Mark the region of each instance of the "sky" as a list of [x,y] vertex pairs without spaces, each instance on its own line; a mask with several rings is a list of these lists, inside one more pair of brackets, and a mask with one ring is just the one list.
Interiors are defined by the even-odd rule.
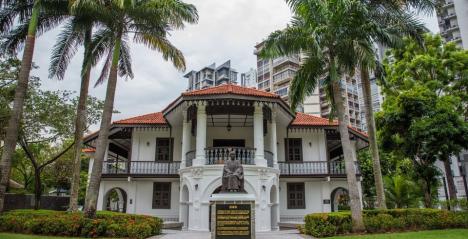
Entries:
[[[197,25],[189,25],[183,30],[172,32],[169,38],[184,54],[188,71],[197,70],[214,62],[221,64],[227,60],[231,59],[231,65],[240,73],[245,72],[256,66],[256,58],[253,53],[255,44],[260,42],[272,31],[284,28],[290,19],[291,13],[284,0],[231,0],[227,1],[213,0],[185,0],[185,2],[194,4],[198,10],[200,18]],[[165,62],[159,53],[148,49],[142,45],[131,44],[131,49],[134,78],[129,80],[123,78],[118,81],[114,107],[119,113],[113,115],[113,121],[148,113],[157,112],[161,110],[186,90],[188,84],[183,72],[177,71],[170,62]],[[40,67],[31,73],[41,78],[42,88],[50,90],[65,90],[79,92],[81,63],[83,53],[81,48],[76,54],[70,65],[63,81],[48,78],[48,70],[50,59],[50,53],[60,29],[43,34],[36,42],[35,52],[33,61]],[[434,32],[439,31],[435,14],[431,16],[420,16],[430,30]],[[90,86],[90,94],[103,100],[105,95],[105,84],[95,87]],[[100,68],[98,67],[92,70],[92,86],[98,77]],[[92,130],[99,129],[97,125],[91,127]]]

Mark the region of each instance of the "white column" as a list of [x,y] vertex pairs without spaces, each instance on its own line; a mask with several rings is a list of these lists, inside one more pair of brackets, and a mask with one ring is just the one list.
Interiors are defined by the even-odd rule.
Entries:
[[186,157],[186,153],[191,149],[190,142],[190,124],[187,120],[187,111],[184,110],[183,113],[183,131],[182,136],[181,159],[181,168],[185,168],[186,166],[186,162],[187,158]]
[[266,168],[267,164],[266,161],[264,157],[264,147],[263,126],[263,114],[262,105],[256,102],[255,106],[254,117],[253,122],[254,120],[254,146],[256,150],[255,153],[255,164],[259,166],[265,166]]
[[271,122],[270,137],[271,135],[270,144],[270,148],[273,154],[273,164],[274,168],[278,168],[277,147],[277,141],[276,122],[276,112],[274,111],[272,111]]
[[206,139],[206,131],[207,127],[206,124],[207,120],[206,111],[206,106],[202,103],[197,106],[197,125],[196,146],[196,158],[193,163],[194,166],[203,165],[205,164],[206,156],[205,157]]

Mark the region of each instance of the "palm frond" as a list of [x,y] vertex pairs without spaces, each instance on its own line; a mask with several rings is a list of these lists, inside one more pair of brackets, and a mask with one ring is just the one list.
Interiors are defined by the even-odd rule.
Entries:
[[57,41],[54,46],[52,50],[51,61],[49,69],[49,78],[56,78],[61,81],[63,78],[69,63],[73,57],[77,50],[78,46],[82,44],[84,39],[83,33],[76,30],[76,19],[70,19],[65,23],[61,32],[58,36]]
[[126,41],[122,41],[120,52],[119,65],[119,76],[122,77],[126,76],[127,77],[133,78],[134,76],[132,69],[130,49]]
[[[90,44],[89,45],[89,50],[86,54],[84,58],[83,63],[84,69],[88,69],[96,65],[105,55],[108,59],[109,52],[113,47],[114,35],[111,30],[106,28],[102,28],[95,32]],[[84,74],[84,72],[81,73]]]
[[149,47],[150,49],[159,51],[162,55],[165,60],[170,60],[173,64],[178,70],[185,71],[186,66],[185,63],[185,59],[181,51],[174,46],[166,37],[161,36],[157,36],[145,33],[136,33],[134,37],[134,42],[141,43]]
[[96,81],[94,87],[96,87],[101,84],[105,82],[105,81],[108,77],[109,73],[112,63],[112,57],[113,53],[112,48],[108,50],[106,59],[105,60],[103,66],[101,70],[100,75]]
[[326,69],[326,64],[323,60],[323,56],[319,55],[315,55],[307,54],[304,60],[304,63],[300,69],[296,73],[290,87],[289,92],[289,96],[291,103],[291,109],[295,110],[299,104],[303,103],[304,99],[315,91],[316,87],[320,85],[320,78],[325,74],[324,69]]

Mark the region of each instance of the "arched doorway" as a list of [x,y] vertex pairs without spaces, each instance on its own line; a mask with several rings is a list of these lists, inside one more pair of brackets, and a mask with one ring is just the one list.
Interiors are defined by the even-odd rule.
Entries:
[[278,229],[278,207],[277,190],[275,185],[273,185],[270,190],[270,200],[271,210],[270,214],[271,218],[271,230],[273,231]]
[[104,201],[104,210],[116,212],[119,212],[126,213],[127,195],[125,191],[121,188],[116,187],[111,189],[105,194]]
[[189,227],[189,191],[187,186],[185,185],[184,185],[181,192],[181,202],[182,200],[181,209],[181,219],[183,223],[183,229],[188,229]]
[[331,194],[331,208],[332,212],[343,211],[349,210],[350,209],[349,204],[349,193],[347,189],[340,187],[338,187],[333,190]]

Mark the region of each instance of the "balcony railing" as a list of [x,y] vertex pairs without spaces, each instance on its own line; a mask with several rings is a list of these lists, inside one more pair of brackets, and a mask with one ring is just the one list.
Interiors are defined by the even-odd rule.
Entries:
[[[247,147],[210,147],[205,149],[206,161],[206,165],[224,164],[225,161],[229,159],[229,150],[231,149],[235,151],[235,160],[239,160],[242,164],[247,165],[255,165],[255,149]],[[193,150],[186,153],[186,166],[189,167],[193,166],[193,161],[196,157],[195,150]],[[273,153],[269,151],[264,151],[264,156],[267,162],[267,167],[273,167]]]
[[220,164],[224,164],[225,160],[229,160],[229,153],[231,149],[235,151],[235,160],[240,160],[241,164],[252,165],[254,164],[255,150],[254,148],[240,147],[211,147],[205,149],[206,161],[206,165]]
[[[326,176],[330,175],[331,176],[346,175],[345,167],[344,162],[340,161],[338,162],[316,161],[306,161],[304,162],[278,162],[281,175],[286,176],[305,176],[309,175]],[[356,173],[360,174],[359,166],[356,162]]]
[[132,161],[129,163],[126,161],[105,161],[103,164],[103,174],[107,174],[120,175],[124,174],[133,175],[131,174],[138,175],[178,175],[178,171],[180,168],[180,162],[167,162],[145,161]]

